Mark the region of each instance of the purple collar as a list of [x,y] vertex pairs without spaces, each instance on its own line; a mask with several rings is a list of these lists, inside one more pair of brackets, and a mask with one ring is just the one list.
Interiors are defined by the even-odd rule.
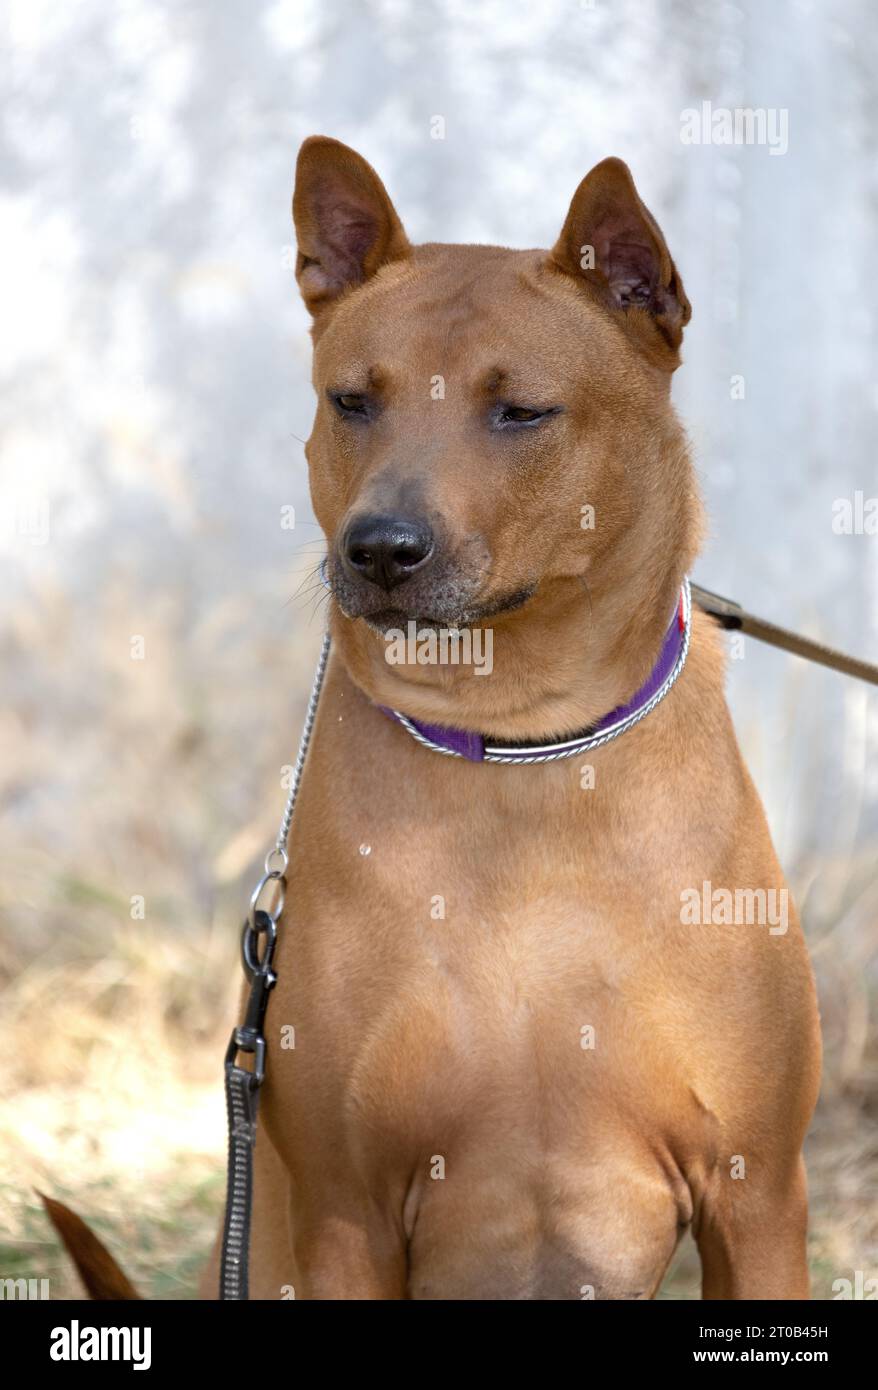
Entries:
[[414,720],[396,710],[381,706],[382,712],[397,721],[420,743],[434,751],[475,762],[534,763],[553,761],[585,753],[611,741],[640,721],[656,707],[672,687],[684,666],[689,649],[691,626],[691,599],[688,579],[684,579],[679,602],[667,631],[657,660],[648,678],[628,702],[611,711],[588,729],[568,740],[539,745],[519,745],[504,747],[489,745],[481,735]]

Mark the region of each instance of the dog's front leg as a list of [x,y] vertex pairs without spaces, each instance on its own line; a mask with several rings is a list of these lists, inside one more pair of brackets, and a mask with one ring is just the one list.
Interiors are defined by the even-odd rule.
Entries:
[[810,1293],[807,1253],[807,1202],[804,1164],[800,1157],[790,1175],[770,1176],[756,1172],[738,1181],[715,1173],[703,1197],[695,1232],[702,1265],[702,1298],[707,1299],[743,1300],[809,1299]]
[[296,1298],[324,1300],[390,1300],[406,1298],[407,1270],[404,1237],[374,1213],[338,1207],[308,1214],[294,1209],[292,1217],[296,1271]]

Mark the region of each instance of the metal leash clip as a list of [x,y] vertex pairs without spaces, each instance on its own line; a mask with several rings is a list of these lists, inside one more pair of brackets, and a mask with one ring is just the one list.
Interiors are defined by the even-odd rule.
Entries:
[[[263,1032],[265,1014],[270,991],[278,979],[271,967],[277,938],[276,920],[266,911],[256,910],[252,926],[248,918],[242,929],[241,951],[244,973],[251,986],[244,1022],[233,1030],[225,1060],[226,1067],[237,1064],[237,1055],[241,1052],[254,1055],[253,1070],[248,1073],[252,1090],[258,1088],[264,1079],[266,1042]],[[260,956],[260,938],[263,934],[266,939]]]

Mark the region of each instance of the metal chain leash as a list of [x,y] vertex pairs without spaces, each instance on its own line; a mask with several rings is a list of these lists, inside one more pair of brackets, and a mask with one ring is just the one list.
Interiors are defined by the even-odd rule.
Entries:
[[[322,643],[288,795],[275,844],[265,857],[264,872],[251,896],[248,915],[243,927],[241,948],[244,973],[251,987],[243,1024],[233,1030],[225,1058],[225,1085],[229,1140],[226,1206],[221,1256],[219,1297],[223,1301],[244,1301],[249,1297],[249,1251],[253,1185],[253,1157],[260,1086],[264,1079],[267,1046],[263,1029],[268,997],[277,979],[272,967],[279,919],[283,910],[289,861],[288,837],[330,651],[330,636],[326,631]],[[275,886],[274,900],[269,908],[259,907],[260,899],[270,884]],[[238,1059],[241,1053],[253,1056],[252,1069],[240,1065]]]
[[276,924],[283,908],[287,869],[289,863],[288,840],[293,814],[305,761],[312,733],[330,649],[330,636],[328,630],[324,635],[310,694],[295,764],[293,770],[289,792],[280,824],[275,844],[265,857],[263,874],[251,895],[248,922],[251,928],[256,929],[255,921],[259,899],[270,882],[276,882],[278,887],[272,919]]

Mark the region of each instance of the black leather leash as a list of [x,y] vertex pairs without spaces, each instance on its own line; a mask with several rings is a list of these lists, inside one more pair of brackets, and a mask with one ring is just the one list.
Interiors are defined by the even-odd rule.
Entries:
[[[219,1299],[226,1301],[243,1301],[249,1298],[249,1251],[253,1193],[253,1155],[260,1088],[264,1079],[267,1045],[263,1029],[268,998],[277,978],[272,966],[277,936],[277,925],[282,911],[288,861],[287,844],[292,816],[327,663],[330,643],[328,633],[323,641],[290,790],[276,843],[266,858],[265,871],[251,898],[250,911],[242,932],[242,960],[250,992],[243,1025],[233,1030],[225,1060],[225,1089],[229,1131],[227,1195],[221,1259]],[[878,685],[878,666],[840,653],[822,644],[800,636],[750,614],[735,603],[692,583],[690,593],[695,603],[725,629],[742,631],[758,640],[843,673]],[[259,909],[259,898],[269,885],[274,885],[278,896],[270,909]],[[252,1067],[241,1066],[240,1054],[252,1058]]]
[[[252,1202],[253,1163],[259,1095],[265,1072],[266,1042],[264,1034],[264,1020],[269,994],[276,981],[272,966],[277,933],[276,922],[267,911],[255,910],[253,923],[245,922],[242,934],[242,958],[245,975],[251,987],[244,1023],[233,1031],[225,1058],[225,1088],[228,1128],[227,1198],[223,1238],[219,1298],[224,1301],[247,1300],[249,1295],[249,1245]],[[253,1057],[252,1068],[243,1067],[237,1061],[240,1053]],[[260,939],[266,938],[260,951]]]

